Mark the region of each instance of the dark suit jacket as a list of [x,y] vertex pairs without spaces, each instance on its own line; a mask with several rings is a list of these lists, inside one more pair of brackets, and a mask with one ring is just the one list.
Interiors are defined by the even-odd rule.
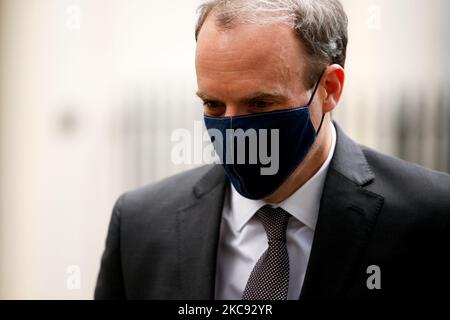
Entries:
[[[337,142],[335,152],[326,178],[310,257],[300,299],[332,299],[441,298],[448,298],[450,289],[450,175],[443,173],[435,172],[374,151],[356,144],[337,127]],[[216,259],[223,200],[228,183],[221,165],[202,167],[171,177],[160,182],[126,193],[119,198],[113,211],[95,293],[96,299],[214,299]],[[368,289],[366,283],[369,275],[366,268],[371,265],[379,266],[381,273],[381,289]]]

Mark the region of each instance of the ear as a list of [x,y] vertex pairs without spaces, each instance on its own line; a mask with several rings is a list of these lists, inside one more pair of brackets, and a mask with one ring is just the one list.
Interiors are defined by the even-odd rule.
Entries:
[[337,105],[339,101],[342,94],[345,78],[345,71],[339,64],[334,64],[327,67],[322,78],[322,85],[325,90],[325,95],[323,99],[322,108],[323,113],[331,112]]

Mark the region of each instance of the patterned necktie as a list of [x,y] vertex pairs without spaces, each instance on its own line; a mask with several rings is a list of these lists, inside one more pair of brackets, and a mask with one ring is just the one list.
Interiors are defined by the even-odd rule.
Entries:
[[269,247],[262,255],[257,262],[251,273],[243,293],[242,300],[286,300],[288,291],[289,281],[289,258],[286,243],[286,231],[290,214],[281,208],[274,208],[267,205],[258,210],[256,216],[263,225],[267,235]]

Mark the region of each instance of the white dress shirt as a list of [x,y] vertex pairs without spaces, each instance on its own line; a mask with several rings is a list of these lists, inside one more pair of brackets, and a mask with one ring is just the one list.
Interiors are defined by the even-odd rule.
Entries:
[[[252,200],[241,196],[232,185],[226,193],[223,209],[217,260],[215,298],[219,300],[240,300],[251,272],[260,257],[268,247],[267,235],[262,224],[253,215],[263,206],[268,204],[261,200]],[[336,131],[331,123],[332,144],[327,158],[319,170],[300,188],[288,198],[275,206],[279,206],[292,215],[287,228],[286,242],[289,255],[290,267],[288,299],[295,300],[299,298],[307,267],[319,210],[320,201],[327,171],[334,152],[336,141]]]

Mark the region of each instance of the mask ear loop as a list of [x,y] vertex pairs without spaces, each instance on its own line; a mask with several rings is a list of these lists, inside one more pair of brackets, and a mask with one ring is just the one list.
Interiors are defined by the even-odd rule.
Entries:
[[[309,107],[312,102],[316,92],[318,88],[323,75],[325,73],[326,69],[324,69],[320,75],[319,79],[316,84],[314,88],[313,92],[309,101],[307,105]],[[321,121],[319,125],[318,129],[316,133],[316,137],[318,135],[320,131],[324,120],[325,114],[326,113],[324,113],[321,119]]]

